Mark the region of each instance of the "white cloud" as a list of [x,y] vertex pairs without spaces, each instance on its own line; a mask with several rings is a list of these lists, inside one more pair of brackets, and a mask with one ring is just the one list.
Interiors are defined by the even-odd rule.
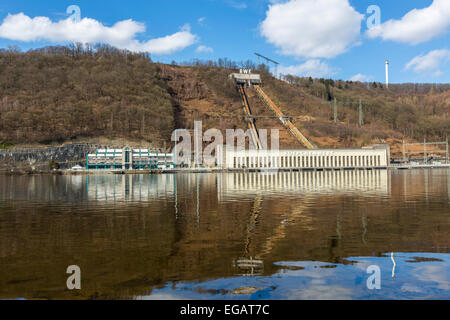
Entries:
[[440,50],[435,50],[423,55],[420,55],[412,59],[405,67],[406,70],[413,69],[416,73],[421,74],[431,74],[435,76],[439,76],[442,75],[441,67],[445,65],[450,59],[450,50],[444,49]]
[[438,265],[434,265],[420,266],[415,268],[412,272],[415,278],[416,278],[422,282],[433,282],[438,285],[435,286],[442,290],[446,290],[446,291],[450,290],[450,282],[448,279],[448,271],[444,264],[439,266]]
[[372,76],[368,76],[360,73],[355,75],[350,78],[350,81],[368,82],[372,80],[373,78]]
[[331,76],[335,74],[335,71],[326,63],[317,59],[309,60],[302,64],[289,66],[280,66],[278,70],[280,74],[289,75],[287,74],[306,77],[322,78],[321,77]]
[[318,284],[317,285],[315,281],[311,280],[306,283],[304,287],[300,289],[291,289],[287,291],[287,296],[289,296],[289,299],[304,300],[351,300],[355,295],[351,288],[346,288],[342,286],[326,284],[322,285]]
[[364,15],[360,14],[349,4],[348,0],[292,0],[285,3],[278,3],[270,5],[265,18],[260,27],[262,36],[270,43],[281,49],[281,54],[310,58],[332,58],[347,51],[352,46],[357,44],[360,35],[361,25]]
[[197,47],[196,52],[201,53],[212,53],[214,51],[213,48],[207,46],[201,45]]
[[65,42],[98,43],[105,43],[123,49],[128,49],[132,51],[147,52],[154,54],[169,54],[183,49],[193,44],[197,41],[197,36],[191,33],[189,25],[182,27],[180,31],[171,35],[142,42],[134,38],[137,34],[145,32],[146,28],[144,24],[131,20],[131,19],[118,22],[111,27],[104,26],[102,23],[90,18],[84,18],[78,22],[74,21],[70,18],[56,22],[51,21],[48,17],[39,17],[31,18],[23,13],[13,15],[9,13],[0,26],[0,38],[26,42],[43,41],[47,41],[56,43]]
[[450,26],[450,0],[434,0],[432,4],[428,7],[423,9],[414,9],[408,13],[399,20],[390,20],[377,27],[370,29],[366,33],[369,38],[375,38],[379,37],[385,40],[389,40],[397,42],[412,44],[414,45],[425,42],[442,35],[446,33]]
[[227,0],[227,3],[232,7],[236,9],[241,9],[239,10],[246,9],[248,5],[241,0]]
[[200,17],[197,21],[198,24],[202,26],[204,26],[204,22],[206,21],[206,17]]

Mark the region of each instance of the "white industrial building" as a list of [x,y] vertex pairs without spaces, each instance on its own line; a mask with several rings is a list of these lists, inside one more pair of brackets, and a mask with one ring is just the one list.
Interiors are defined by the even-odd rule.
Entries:
[[282,169],[286,170],[305,169],[380,169],[388,168],[390,160],[389,147],[386,145],[379,145],[368,148],[358,149],[339,149],[301,150],[244,150],[240,151],[226,150],[224,165],[224,169]]

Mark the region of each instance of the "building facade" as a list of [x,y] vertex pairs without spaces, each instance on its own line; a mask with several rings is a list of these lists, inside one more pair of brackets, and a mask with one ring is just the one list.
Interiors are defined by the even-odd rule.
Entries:
[[388,168],[390,160],[389,147],[385,146],[379,146],[370,148],[358,149],[303,150],[255,150],[233,151],[227,150],[224,165],[225,169],[286,169],[288,170],[301,169],[377,169]]
[[87,160],[86,168],[89,170],[157,170],[174,169],[175,167],[174,154],[154,153],[149,149],[137,149],[125,148],[123,149],[100,149],[96,150],[96,153],[87,155]]

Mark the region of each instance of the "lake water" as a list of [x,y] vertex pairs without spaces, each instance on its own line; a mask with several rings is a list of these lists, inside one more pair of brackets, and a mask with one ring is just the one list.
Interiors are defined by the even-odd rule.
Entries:
[[[71,176],[0,176],[0,299],[304,299],[450,299],[450,169],[436,170],[202,174]],[[66,287],[68,265],[78,265],[81,270],[81,290],[69,291]],[[380,270],[380,289],[370,289],[372,283],[373,268]]]

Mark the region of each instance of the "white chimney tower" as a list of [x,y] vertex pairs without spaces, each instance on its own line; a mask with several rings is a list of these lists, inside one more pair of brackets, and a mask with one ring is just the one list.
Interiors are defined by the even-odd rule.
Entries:
[[385,61],[386,71],[386,87],[389,88],[389,60],[387,60]]

